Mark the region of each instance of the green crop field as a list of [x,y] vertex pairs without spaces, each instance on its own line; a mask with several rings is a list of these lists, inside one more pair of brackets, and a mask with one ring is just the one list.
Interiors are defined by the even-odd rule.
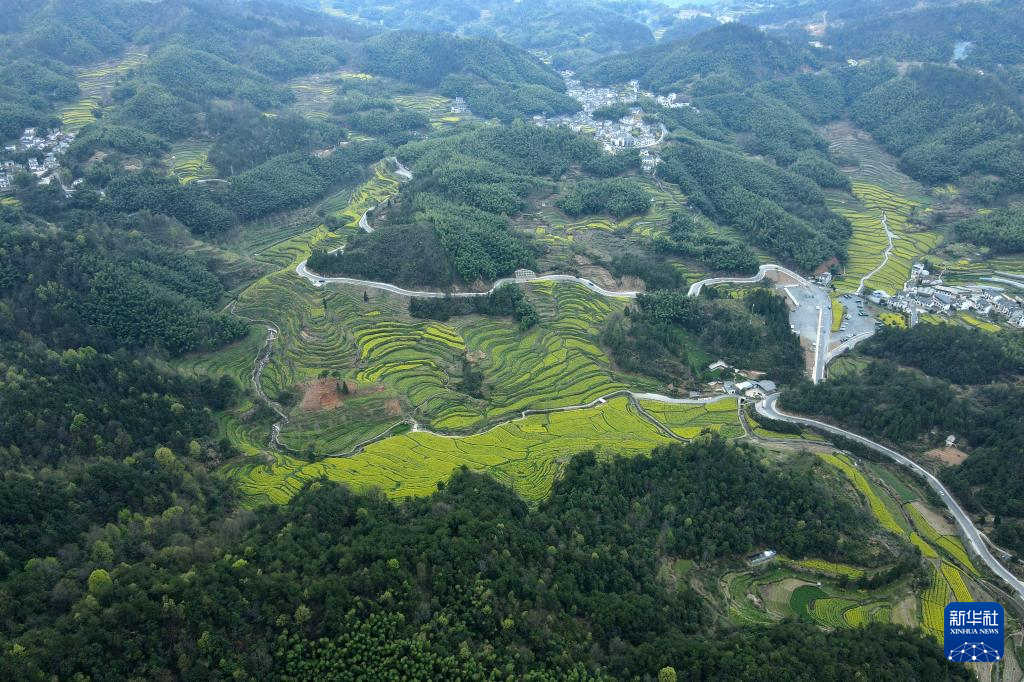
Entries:
[[97,120],[97,111],[101,108],[104,99],[121,79],[131,70],[144,64],[148,54],[139,50],[129,50],[119,59],[100,63],[78,70],[77,78],[82,96],[78,101],[63,108],[60,113],[63,129],[72,132],[77,132],[87,125]]
[[846,625],[853,627],[860,627],[872,622],[887,623],[891,622],[891,608],[888,604],[870,603],[857,606],[846,610],[843,614],[843,619]]
[[676,435],[683,438],[692,439],[706,429],[713,431],[727,438],[738,438],[744,436],[744,431],[737,415],[737,399],[730,398],[711,403],[695,405],[665,403],[646,400],[640,401],[642,407],[658,421],[666,426]]
[[900,535],[904,534],[904,529],[896,520],[888,507],[860,470],[852,464],[845,456],[836,454],[819,453],[819,457],[841,471],[852,482],[854,486],[866,499],[872,514],[881,526],[887,530]]
[[672,213],[683,207],[685,199],[676,187],[645,175],[634,178],[651,198],[651,207],[644,215],[630,216],[621,220],[616,220],[607,216],[590,216],[577,220],[570,220],[553,206],[553,200],[541,207],[537,213],[526,218],[531,227],[535,239],[541,243],[556,246],[572,243],[581,233],[596,232],[621,232],[649,239],[664,232]]
[[826,126],[823,132],[829,143],[829,152],[841,159],[848,159],[854,162],[855,166],[845,170],[852,180],[881,186],[890,191],[911,197],[923,197],[927,190],[897,168],[898,161],[872,140],[869,135],[861,133],[846,123]]
[[[918,202],[893,193],[878,185],[856,182],[852,186],[857,202],[830,197],[829,204],[835,211],[849,220],[853,227],[853,234],[848,245],[848,260],[844,274],[835,284],[840,293],[857,291],[862,277],[874,272],[865,283],[867,290],[881,289],[891,294],[901,289],[909,275],[912,263],[935,248],[941,239],[941,235],[933,231],[916,231],[911,229],[910,216],[921,206]],[[882,266],[888,242],[882,220],[883,213],[894,238],[888,261]]]
[[966,602],[973,601],[971,594],[966,584],[960,571],[954,566],[946,562],[942,562],[941,569],[943,575],[950,586],[956,601]]
[[593,408],[529,416],[470,436],[447,436],[415,431],[377,441],[356,454],[345,458],[330,458],[314,463],[306,463],[287,456],[277,456],[269,463],[260,455],[232,465],[224,471],[237,479],[244,494],[254,501],[285,502],[307,481],[323,477],[349,484],[360,489],[375,487],[396,498],[429,494],[457,468],[464,465],[473,470],[487,471],[528,499],[538,501],[547,495],[563,463],[576,453],[587,450],[597,450],[618,455],[637,455],[669,441],[635,410],[626,398],[618,398]]
[[837,628],[847,627],[849,624],[843,614],[858,605],[856,601],[841,598],[827,597],[814,599],[808,607],[808,612],[813,620],[826,627]]
[[958,538],[947,535],[941,535],[924,517],[913,504],[907,503],[904,507],[918,533],[927,541],[950,557],[954,559],[973,574],[978,575],[977,569],[973,565],[963,545]]
[[941,571],[937,568],[933,568],[931,583],[921,598],[922,614],[922,628],[929,634],[938,639],[942,638],[944,630],[944,610],[949,601],[949,587]]
[[291,108],[308,118],[318,120],[328,118],[330,111],[330,107],[339,91],[338,82],[341,78],[341,73],[316,74],[293,79],[287,85],[296,98]]
[[854,579],[859,578],[864,575],[863,569],[845,564],[826,561],[821,559],[805,559],[801,560],[787,560],[791,565],[833,577],[843,575]]
[[177,178],[183,184],[214,177],[216,171],[207,159],[211,145],[207,143],[202,143],[190,141],[185,141],[174,145],[165,161],[171,169],[171,174]]
[[63,128],[71,132],[77,132],[90,123],[94,122],[97,118],[96,113],[100,108],[101,105],[99,96],[86,96],[74,103],[63,108],[60,113],[60,117]]

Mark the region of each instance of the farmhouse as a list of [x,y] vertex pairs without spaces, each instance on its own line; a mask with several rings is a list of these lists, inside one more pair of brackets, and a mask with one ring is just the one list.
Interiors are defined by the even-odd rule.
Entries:
[[763,551],[749,556],[748,555],[747,560],[751,565],[758,565],[768,561],[776,556],[777,552],[775,550],[767,549]]

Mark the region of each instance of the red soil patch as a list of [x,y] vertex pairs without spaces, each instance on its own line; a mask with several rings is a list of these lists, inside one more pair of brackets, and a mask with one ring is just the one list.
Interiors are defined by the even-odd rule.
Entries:
[[373,394],[381,391],[385,388],[381,385],[359,386],[352,380],[344,381],[350,392],[346,394],[342,393],[339,388],[340,381],[332,377],[314,379],[306,382],[299,387],[303,390],[303,396],[298,409],[305,411],[327,410],[339,407],[345,400],[363,395]]
[[396,399],[390,399],[385,402],[385,409],[388,415],[394,416],[400,414],[402,410],[401,407],[400,401]]
[[969,455],[956,447],[943,447],[930,450],[925,453],[928,456],[939,460],[947,465],[954,466],[958,465],[964,461]]

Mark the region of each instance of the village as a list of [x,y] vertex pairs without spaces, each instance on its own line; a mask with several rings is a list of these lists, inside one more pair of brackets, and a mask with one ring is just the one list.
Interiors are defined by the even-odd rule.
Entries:
[[58,155],[65,153],[75,138],[74,133],[55,129],[46,133],[39,132],[36,128],[27,128],[23,133],[18,142],[4,147],[5,160],[0,161],[0,192],[11,189],[16,175],[22,172],[26,172],[36,176],[39,184],[45,185],[54,180],[60,181],[57,175],[61,167]]
[[[654,149],[662,140],[665,130],[645,122],[643,109],[637,103],[642,96],[656,101],[663,106],[671,108],[690,106],[688,102],[674,93],[664,96],[657,96],[652,93],[640,90],[638,82],[634,80],[622,88],[600,87],[596,88],[586,87],[574,77],[574,72],[568,70],[560,72],[566,84],[566,94],[578,100],[583,109],[575,114],[550,117],[539,115],[533,117],[533,123],[540,126],[565,126],[576,132],[590,134],[610,152],[625,150],[638,150],[643,170],[651,173],[661,160]],[[616,121],[594,118],[594,111],[614,104],[631,104],[630,112]]]
[[[868,296],[868,300],[909,316],[911,325],[916,324],[920,314],[925,313],[949,316],[962,312],[985,317],[994,316],[1015,327],[1024,328],[1024,303],[1020,296],[1011,295],[1002,287],[986,285],[958,286],[945,285],[941,277],[932,274],[923,263],[915,263],[912,268],[911,276],[902,290],[891,296],[885,291],[875,291]],[[1004,280],[1007,285],[1024,289],[1024,277],[1020,281]]]

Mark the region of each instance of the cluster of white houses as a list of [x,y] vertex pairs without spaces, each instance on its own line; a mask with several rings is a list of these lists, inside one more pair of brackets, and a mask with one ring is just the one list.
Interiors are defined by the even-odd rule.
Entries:
[[[903,289],[892,296],[883,291],[875,291],[868,298],[874,302],[888,307],[893,310],[909,314],[913,321],[920,312],[944,315],[953,315],[960,311],[985,316],[999,316],[1012,326],[1024,328],[1024,301],[1021,296],[1008,293],[1004,287],[983,285],[953,286],[944,284],[941,278],[932,275],[921,263],[913,265],[911,277],[905,284]],[[1024,289],[1024,277],[1016,286],[1013,279],[1007,282],[1007,286]]]
[[53,172],[60,168],[59,155],[65,153],[75,138],[75,134],[55,129],[44,134],[31,127],[24,131],[18,143],[5,146],[4,152],[23,158],[31,154],[24,163],[8,159],[0,161],[0,191],[11,189],[15,175],[21,172],[27,172],[36,176],[41,184],[49,184]]
[[711,382],[709,385],[714,388],[719,388],[727,394],[741,396],[758,399],[777,391],[777,385],[772,381],[763,378],[763,373],[737,370],[732,367],[723,360],[718,360],[707,367],[708,371],[719,372],[732,370],[734,374],[734,379],[740,379],[739,381],[729,380]]
[[[639,96],[644,95],[654,98],[654,94],[641,92],[636,81],[631,81],[627,87],[621,88],[600,87],[596,88],[585,87],[580,81],[573,78],[573,71],[562,71],[566,86],[566,94],[578,100],[582,107],[581,111],[571,114],[552,117],[534,116],[533,123],[542,126],[565,126],[576,132],[589,133],[609,151],[641,149],[641,166],[650,173],[660,161],[660,157],[651,148],[659,143],[659,135],[655,127],[644,121],[644,112],[636,103]],[[616,121],[595,119],[593,115],[594,110],[617,104],[632,104],[628,113]],[[665,101],[665,106],[686,106],[675,95],[658,98]]]

